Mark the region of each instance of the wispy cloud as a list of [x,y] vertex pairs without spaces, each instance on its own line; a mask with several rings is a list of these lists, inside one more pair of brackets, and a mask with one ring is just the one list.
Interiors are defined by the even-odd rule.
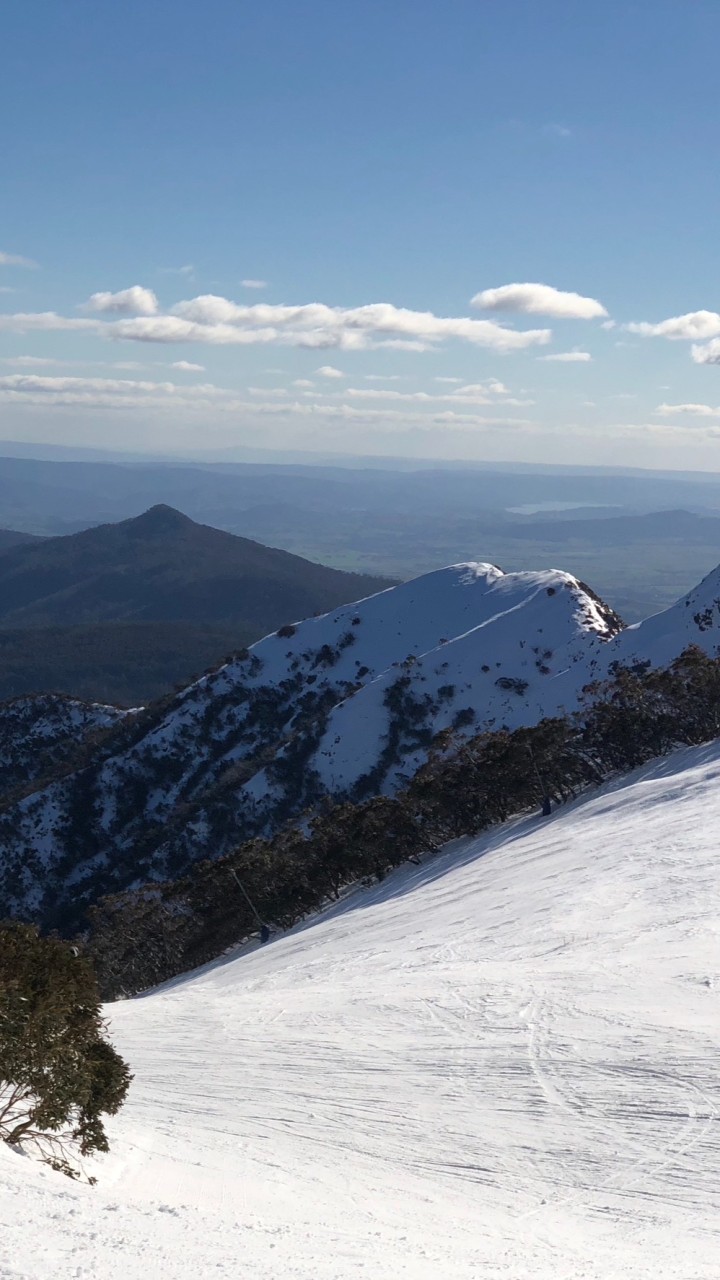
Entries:
[[174,383],[104,378],[88,378],[65,376],[44,376],[32,374],[17,374],[0,377],[0,393],[6,398],[32,400],[37,403],[47,396],[53,403],[82,403],[87,400],[94,405],[115,403],[119,399],[136,399],[138,394],[164,397],[173,396],[177,389]]
[[555,353],[535,358],[545,362],[566,363],[586,363],[591,362],[593,358],[591,354],[585,351],[575,351]]
[[350,398],[371,401],[402,402],[406,403],[427,404],[498,405],[498,395],[503,397],[500,403],[511,406],[527,406],[533,404],[533,400],[525,399],[511,398],[504,385],[492,380],[482,383],[466,384],[446,392],[431,393],[424,391],[405,392],[392,389],[348,388],[343,394]]
[[344,372],[330,365],[323,365],[314,371],[317,375],[327,379],[336,379],[343,378],[346,376]]
[[170,367],[185,372],[204,372],[206,367],[200,364],[183,360],[179,360],[171,363]]
[[39,264],[34,260],[24,256],[0,251],[0,266],[7,266],[22,267],[32,269],[37,269]]
[[545,136],[558,138],[567,139],[573,136],[573,131],[566,125],[559,123],[549,123],[544,125],[542,131]]
[[554,318],[594,319],[607,316],[607,309],[598,300],[573,292],[563,291],[542,283],[513,283],[495,288],[487,289],[473,296],[471,305],[478,308],[493,311],[543,315]]
[[241,286],[247,289],[254,290],[262,290],[268,287],[268,282],[260,279],[247,278],[240,281]]
[[0,331],[17,333],[63,331],[98,331],[98,320],[61,316],[54,312],[43,312],[41,313],[26,313],[0,314]]
[[[284,388],[268,389],[249,387],[246,399],[233,391],[210,384],[184,386],[164,381],[16,374],[0,378],[0,403],[47,409],[54,406],[61,410],[102,409],[133,412],[138,409],[199,415],[204,422],[210,412],[265,416],[290,423],[294,419],[321,420],[329,424],[368,424],[382,431],[388,429],[430,431],[434,429],[467,431],[508,428],[531,428],[530,420],[497,413],[500,406],[495,401],[495,411],[490,416],[467,411],[462,397],[390,394],[390,400],[378,392],[379,405],[372,396],[367,404],[360,389],[313,397],[312,391],[301,392],[303,399],[293,399]],[[483,403],[478,397],[467,397],[467,408],[474,409]]]
[[21,356],[3,358],[0,363],[22,368],[49,367],[65,367],[71,363],[64,360],[48,357],[42,357],[31,355],[19,355]]

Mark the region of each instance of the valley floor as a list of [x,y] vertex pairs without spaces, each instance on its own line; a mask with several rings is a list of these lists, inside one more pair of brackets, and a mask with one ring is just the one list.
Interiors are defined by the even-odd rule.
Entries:
[[135,1280],[265,1276],[285,1280],[711,1280],[720,1271],[720,747],[679,753],[551,817],[513,823],[347,899],[318,920],[269,944],[110,1010],[112,1036],[136,1074],[127,1106],[111,1125],[112,1155],[97,1164],[98,1187],[80,1187],[5,1150],[0,1151],[0,1275],[15,1280]]

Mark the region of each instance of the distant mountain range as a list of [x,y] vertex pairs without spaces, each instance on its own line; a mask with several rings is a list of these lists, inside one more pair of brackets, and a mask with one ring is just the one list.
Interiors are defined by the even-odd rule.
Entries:
[[[0,456],[0,527],[37,535],[70,534],[101,523],[122,521],[160,503],[179,509],[194,520],[344,570],[407,579],[468,557],[491,561],[512,572],[533,565],[560,565],[593,586],[632,622],[667,606],[720,560],[720,475],[612,471],[608,469],[454,465],[367,461],[350,467],[308,456],[305,465],[286,463],[270,453],[251,462],[185,460],[102,455],[74,460],[71,451],[59,451],[56,458]],[[23,448],[0,443],[1,451]]]
[[0,541],[0,696],[50,689],[100,698],[128,697],[132,702],[149,698],[276,627],[381,589],[389,582],[374,576],[349,574],[196,523],[168,506],[157,505],[139,517],[62,537],[29,539],[8,533]]
[[[193,862],[223,854],[254,835],[269,833],[330,798],[355,800],[393,791],[425,761],[438,733],[451,729],[458,739],[486,730],[511,729],[577,709],[587,684],[607,677],[616,664],[666,665],[692,643],[715,655],[720,639],[720,568],[669,610],[629,629],[589,587],[560,571],[506,574],[493,565],[468,562],[432,573],[295,625],[287,624],[177,694],[94,734],[90,745],[56,752],[54,781],[28,782],[25,795],[0,809],[0,911],[32,915],[49,924],[77,923],[87,902],[140,881],[181,875]],[[18,726],[18,751],[23,752],[28,719]]]

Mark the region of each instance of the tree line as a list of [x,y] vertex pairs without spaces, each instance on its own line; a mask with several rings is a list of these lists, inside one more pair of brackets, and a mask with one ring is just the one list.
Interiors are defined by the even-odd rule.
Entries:
[[427,764],[394,797],[377,795],[357,803],[326,800],[295,824],[266,839],[251,839],[224,857],[195,864],[184,877],[164,883],[153,883],[103,898],[91,909],[82,944],[94,963],[103,995],[107,1000],[132,994],[207,962],[256,933],[261,920],[283,931],[335,899],[349,886],[374,884],[409,859],[434,852],[450,839],[475,835],[497,823],[547,804],[560,805],[589,787],[684,745],[698,744],[720,735],[720,660],[690,646],[665,670],[651,670],[649,662],[613,669],[607,681],[586,686],[580,711],[570,716],[547,719],[531,727],[483,733],[461,740],[453,729],[436,736]]

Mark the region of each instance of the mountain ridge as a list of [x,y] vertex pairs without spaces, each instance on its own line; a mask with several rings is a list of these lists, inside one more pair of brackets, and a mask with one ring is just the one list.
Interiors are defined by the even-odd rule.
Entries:
[[607,679],[618,664],[664,665],[693,643],[714,655],[720,636],[720,567],[669,610],[629,629],[590,589],[559,569],[508,575],[489,563],[464,561],[271,634],[179,692],[110,730],[84,767],[43,786],[29,786],[27,796],[0,811],[0,901],[5,911],[33,914],[51,924],[77,920],[88,901],[144,880],[175,878],[197,860],[218,857],[253,836],[269,834],[330,798],[355,800],[393,792],[427,759],[437,735],[451,729],[458,740],[481,732],[517,728],[576,710],[588,685]]

